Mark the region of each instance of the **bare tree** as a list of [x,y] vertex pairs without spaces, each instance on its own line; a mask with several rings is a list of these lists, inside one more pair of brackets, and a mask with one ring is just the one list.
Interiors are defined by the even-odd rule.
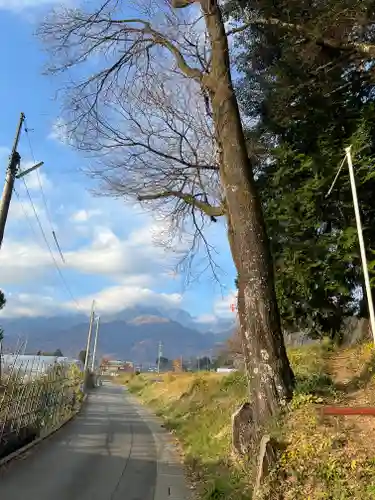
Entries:
[[[195,1],[173,0],[172,6],[165,5],[152,25],[150,12],[144,7],[142,17],[126,18],[121,10],[121,1],[103,0],[102,7],[93,12],[74,9],[55,12],[42,26],[40,32],[49,47],[56,65],[50,68],[52,72],[67,71],[82,80],[67,90],[70,123],[74,123],[75,144],[84,149],[88,147],[87,136],[113,153],[102,159],[106,168],[99,173],[112,191],[121,196],[137,194],[139,200],[159,203],[163,201],[165,207],[173,206],[173,214],[180,210],[194,217],[198,210],[207,218],[226,216],[230,246],[239,277],[239,316],[256,431],[260,429],[270,416],[275,416],[292,394],[294,378],[285,350],[274,288],[273,269],[261,206],[255,187],[251,162],[248,155],[236,97],[232,86],[227,36],[218,0],[199,0],[189,9],[194,17],[193,21],[178,7],[186,7]],[[213,127],[215,145],[210,144],[205,131],[201,144],[195,128],[177,129],[180,140],[176,141],[176,122],[173,135],[169,135],[168,98],[176,74],[181,86],[176,94],[187,96],[192,87],[198,89],[206,108],[199,110],[201,131]],[[116,107],[127,110],[117,122],[116,135],[121,130],[121,146],[118,150],[112,134],[105,135]],[[165,101],[165,109],[158,106],[158,139],[152,131],[155,121],[152,102],[156,99],[160,102],[161,96]],[[193,112],[190,108],[181,109],[185,125],[190,123],[185,115]],[[91,64],[89,77],[80,70],[82,64]],[[119,162],[119,156],[128,148],[123,163]],[[194,153],[188,144],[195,140]],[[204,24],[203,35],[196,33]],[[163,141],[166,149],[159,149]]]
[[[100,111],[85,109],[84,130],[77,126],[77,122],[73,120],[70,131],[78,148],[98,155],[97,160],[91,167],[91,174],[103,181],[100,192],[104,195],[137,199],[147,208],[169,221],[169,228],[156,241],[168,246],[175,246],[176,235],[182,234],[187,242],[183,249],[188,248],[179,264],[186,265],[189,270],[193,258],[202,242],[213,274],[219,282],[214,255],[215,250],[206,239],[204,232],[205,226],[224,214],[223,202],[219,178],[219,167],[215,150],[215,140],[212,123],[205,114],[205,102],[199,88],[194,82],[183,80],[176,75],[167,75],[158,73],[150,80],[143,82],[134,82],[124,96],[124,89],[117,85],[112,86],[110,98],[101,103]],[[192,273],[184,273],[190,278]]]

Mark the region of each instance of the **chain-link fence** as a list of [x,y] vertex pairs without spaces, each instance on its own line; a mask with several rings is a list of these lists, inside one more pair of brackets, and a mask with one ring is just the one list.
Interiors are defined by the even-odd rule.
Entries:
[[25,359],[21,356],[15,356],[9,365],[2,364],[2,368],[0,388],[0,459],[53,429],[78,410],[83,397],[82,388],[82,374],[76,365],[65,362],[58,362],[54,360],[47,362],[42,357],[34,356]]

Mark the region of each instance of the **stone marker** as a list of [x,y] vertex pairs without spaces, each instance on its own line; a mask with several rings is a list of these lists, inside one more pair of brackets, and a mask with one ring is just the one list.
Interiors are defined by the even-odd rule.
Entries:
[[252,439],[253,417],[253,412],[250,403],[245,402],[240,408],[233,413],[231,418],[232,422],[232,446],[233,452],[239,455],[245,455],[249,450],[251,443]]

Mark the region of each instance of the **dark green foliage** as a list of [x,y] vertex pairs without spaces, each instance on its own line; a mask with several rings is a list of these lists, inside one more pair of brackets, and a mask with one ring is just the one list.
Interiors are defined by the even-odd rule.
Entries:
[[375,161],[374,73],[371,53],[362,51],[352,41],[375,42],[375,33],[372,26],[375,2],[346,0],[340,2],[329,0],[314,2],[291,0],[277,1],[259,0],[255,2],[232,2],[228,8],[238,21],[251,18],[256,21],[237,38],[237,65],[243,76],[237,87],[244,113],[254,124],[248,131],[249,150],[257,176],[257,182],[262,198],[275,269],[277,294],[284,327],[289,330],[305,328],[315,335],[326,333],[336,337],[344,317],[359,312],[366,315],[366,308],[354,298],[363,283],[360,257],[348,171],[345,165],[330,196],[326,196],[344,156],[344,148],[351,144],[367,249],[375,249]]
[[156,362],[157,366],[159,364],[160,369],[165,370],[167,370],[170,366],[171,364],[168,358],[161,356],[160,359],[161,360],[157,359]]
[[[3,309],[6,304],[6,299],[4,294],[0,289],[0,310]],[[1,344],[4,339],[4,331],[0,326],[0,355],[1,353]]]
[[[330,158],[330,151],[322,146],[318,165],[311,156],[299,154],[284,144],[274,151],[278,161],[259,178],[275,265],[277,293],[281,312],[285,326],[306,327],[317,333],[338,331],[343,316],[355,312],[358,306],[353,299],[353,291],[362,284],[362,272],[352,200],[347,170],[345,166],[330,197],[325,198],[340,163],[340,156],[335,160]],[[367,245],[375,246],[374,235],[368,230],[372,225],[374,206],[370,193],[374,188],[372,179],[365,179],[373,167],[372,148],[366,146],[361,153],[354,156]],[[362,129],[360,137],[353,137],[351,142],[357,146],[368,145],[368,134]]]
[[6,304],[6,299],[4,294],[0,289],[0,310],[3,309]]
[[84,364],[85,364],[86,358],[86,350],[82,350],[79,352],[78,359]]
[[42,351],[40,349],[37,353],[38,356],[48,356],[63,357],[63,354],[61,350],[59,349],[56,350],[52,352],[46,351]]
[[210,370],[211,368],[212,363],[211,359],[207,356],[203,356],[202,358],[199,358],[198,363],[200,370]]

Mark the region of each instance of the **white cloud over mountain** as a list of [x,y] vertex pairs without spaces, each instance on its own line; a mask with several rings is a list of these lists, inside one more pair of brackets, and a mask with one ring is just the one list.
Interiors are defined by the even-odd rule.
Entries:
[[109,287],[102,289],[99,293],[87,295],[79,298],[78,304],[72,301],[57,301],[55,297],[50,295],[19,293],[11,293],[7,295],[7,305],[1,313],[1,317],[13,317],[26,316],[30,317],[47,316],[55,316],[62,313],[73,313],[82,312],[88,315],[90,311],[93,299],[95,299],[97,312],[101,314],[111,314],[120,312],[125,309],[137,305],[157,307],[178,307],[182,299],[181,295],[176,293],[158,293],[145,286],[132,284]]
[[[57,264],[75,297],[76,284],[86,280],[85,276],[95,281],[95,293],[77,293],[79,308],[88,313],[93,298],[97,300],[98,309],[108,313],[114,313],[136,304],[177,307],[181,301],[181,294],[154,291],[153,286],[162,282],[166,285],[173,280],[168,273],[175,263],[175,256],[166,252],[163,248],[154,244],[154,236],[163,232],[164,224],[145,217],[139,217],[137,211],[118,203],[120,213],[118,219],[113,220],[113,214],[93,207],[89,197],[81,197],[82,207],[87,203],[87,207],[77,209],[63,208],[57,219],[56,229],[64,256],[64,264],[61,259],[52,237],[38,184],[32,193],[33,184],[28,182],[34,205]],[[55,264],[41,234],[31,205],[24,191],[20,189],[20,198],[12,201],[4,241],[0,253],[0,265],[2,269],[1,287],[6,291],[7,304],[0,316],[9,317],[21,315],[32,316],[55,314],[61,311],[74,311],[77,305],[69,296],[63,282],[59,279]],[[55,187],[45,174],[43,183],[50,188],[49,197],[53,199]],[[45,286],[52,280],[56,287],[44,293]],[[84,239],[80,230],[83,225],[86,230]],[[129,227],[129,231],[124,231],[122,225]],[[55,209],[53,216],[59,215]]]

